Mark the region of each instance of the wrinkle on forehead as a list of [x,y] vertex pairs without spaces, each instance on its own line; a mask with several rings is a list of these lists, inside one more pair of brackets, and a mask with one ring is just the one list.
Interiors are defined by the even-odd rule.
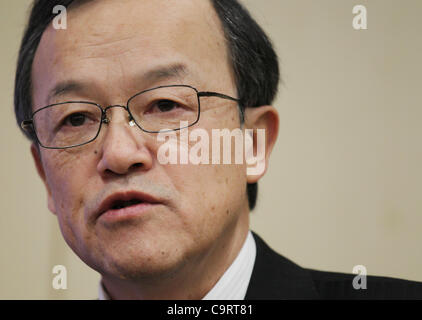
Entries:
[[224,40],[224,34],[222,30],[220,21],[210,1],[206,0],[112,0],[93,0],[84,3],[69,11],[68,16],[68,31],[78,34],[83,32],[85,36],[90,36],[90,45],[98,46],[115,44],[121,41],[133,39],[141,34],[149,35],[159,25],[167,24],[170,30],[174,31],[179,29],[186,36],[196,37],[199,33],[202,41],[212,38],[214,44],[216,40]]

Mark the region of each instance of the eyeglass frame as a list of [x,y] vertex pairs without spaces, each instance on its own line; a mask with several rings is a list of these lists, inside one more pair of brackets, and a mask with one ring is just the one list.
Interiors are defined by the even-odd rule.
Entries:
[[[230,96],[220,93],[209,91],[198,91],[196,88],[189,85],[165,85],[163,86],[159,86],[147,89],[137,93],[129,98],[125,105],[111,105],[104,108],[99,104],[87,101],[67,101],[48,105],[39,109],[31,114],[31,118],[21,122],[21,128],[26,131],[32,130],[37,141],[40,146],[47,149],[67,149],[82,146],[92,142],[99,136],[103,123],[107,124],[111,121],[107,117],[106,113],[108,109],[120,107],[126,110],[130,116],[129,121],[134,121],[138,128],[147,133],[156,133],[177,131],[188,128],[199,122],[201,110],[200,97],[217,97],[229,100],[234,101],[240,104],[240,99],[234,98]],[[170,88],[172,87],[183,87],[192,89],[197,93],[198,107],[198,115],[196,120],[191,124],[185,127],[181,127],[173,129],[154,131],[147,130],[141,127],[134,118],[128,106],[131,100],[144,93],[161,88]],[[99,127],[95,137],[88,141],[81,144],[63,147],[48,147],[43,145],[39,140],[34,123],[34,115],[40,111],[57,105],[69,104],[67,103],[81,103],[94,105],[101,110],[101,118]]]

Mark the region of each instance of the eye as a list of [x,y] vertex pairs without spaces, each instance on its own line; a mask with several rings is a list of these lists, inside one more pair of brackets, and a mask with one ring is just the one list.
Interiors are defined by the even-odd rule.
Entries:
[[73,127],[76,127],[84,125],[86,120],[86,115],[85,115],[81,113],[74,113],[65,118],[64,123],[65,125],[69,125]]
[[175,102],[170,100],[160,100],[155,104],[153,109],[157,109],[158,111],[163,113],[171,111],[175,109],[179,106],[178,103]]

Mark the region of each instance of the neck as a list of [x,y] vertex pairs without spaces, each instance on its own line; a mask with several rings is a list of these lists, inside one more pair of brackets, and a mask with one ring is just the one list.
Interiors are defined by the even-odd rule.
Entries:
[[139,279],[124,280],[113,276],[103,275],[102,280],[103,285],[111,299],[116,300],[122,299],[127,300],[155,300],[159,299],[172,300],[200,300],[209,292],[237,257],[246,239],[249,228],[249,213],[242,216],[232,228],[228,228],[222,232],[217,241],[212,242],[208,248],[199,254],[186,261],[175,270],[170,270],[165,274]]

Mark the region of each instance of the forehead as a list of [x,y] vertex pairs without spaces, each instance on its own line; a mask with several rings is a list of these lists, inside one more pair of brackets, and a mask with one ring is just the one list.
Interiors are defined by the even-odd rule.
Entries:
[[155,68],[176,65],[186,65],[188,83],[199,87],[206,84],[208,90],[219,88],[233,82],[222,27],[217,15],[209,0],[125,0],[121,1],[109,0],[83,1],[75,7],[68,8],[67,30],[56,30],[50,25],[43,35],[34,60],[33,69],[33,85],[34,105],[43,105],[50,89],[59,82],[84,80],[93,84],[111,89],[119,89],[126,94],[134,91],[134,78],[138,79],[140,74],[146,74]]

